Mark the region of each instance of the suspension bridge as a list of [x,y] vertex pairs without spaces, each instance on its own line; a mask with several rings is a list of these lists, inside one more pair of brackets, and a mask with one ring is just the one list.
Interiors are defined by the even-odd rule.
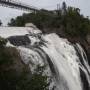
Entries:
[[39,11],[39,9],[33,6],[28,5],[23,3],[19,1],[11,0],[0,0],[0,5],[6,7],[18,9],[26,11],[34,12]]

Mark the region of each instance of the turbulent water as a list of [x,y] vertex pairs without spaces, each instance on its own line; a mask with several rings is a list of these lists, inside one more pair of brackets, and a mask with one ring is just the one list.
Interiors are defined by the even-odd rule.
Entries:
[[[74,44],[72,44],[66,39],[60,38],[57,34],[53,33],[45,35],[38,31],[38,33],[34,31],[32,33],[32,28],[28,29],[26,28],[22,28],[27,31],[24,31],[24,33],[22,29],[22,34],[18,32],[19,37],[20,36],[25,35],[29,38],[30,42],[31,43],[22,43],[28,40],[25,39],[23,42],[22,38],[20,39],[18,39],[17,35],[16,37],[17,33],[16,32],[21,28],[17,28],[17,29],[13,31],[13,34],[9,33],[11,34],[7,33],[5,36],[5,32],[9,32],[9,30],[3,31],[2,27],[1,29],[1,33],[0,36],[7,38],[11,36],[15,36],[14,40],[16,44],[14,45],[14,43],[9,43],[11,42],[10,40],[7,44],[7,46],[14,46],[20,51],[20,54],[22,58],[25,63],[25,64],[29,64],[29,66],[30,66],[32,73],[35,67],[36,69],[36,65],[40,64],[41,65],[47,64],[47,69],[45,73],[48,75],[54,76],[53,77],[52,83],[49,90],[90,90],[90,66],[89,66],[87,57],[83,49],[78,43]],[[20,43],[20,47],[19,44],[17,47],[17,43]],[[52,88],[53,86],[53,89]]]

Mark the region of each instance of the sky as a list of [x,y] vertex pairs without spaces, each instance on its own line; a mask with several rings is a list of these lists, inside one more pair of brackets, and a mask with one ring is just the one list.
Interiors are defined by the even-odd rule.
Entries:
[[[83,14],[85,16],[90,16],[90,0],[16,0],[14,1],[20,1],[26,4],[37,7],[37,8],[41,8],[50,9],[48,10],[56,9],[57,8],[57,4],[60,4],[61,5],[63,1],[65,1],[66,2],[68,6],[73,6],[79,8],[80,8],[81,12],[81,14]],[[23,14],[24,13],[28,13],[28,12],[15,9],[8,8],[0,6],[0,20],[2,20],[4,26],[5,25],[10,21],[10,19],[14,17],[15,19],[15,17]]]

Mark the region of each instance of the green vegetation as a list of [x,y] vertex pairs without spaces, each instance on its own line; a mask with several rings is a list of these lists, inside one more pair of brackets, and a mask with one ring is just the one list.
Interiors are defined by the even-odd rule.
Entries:
[[67,36],[69,35],[71,37],[85,37],[89,32],[90,34],[90,19],[89,21],[88,17],[84,17],[81,13],[80,15],[80,9],[78,8],[71,7],[67,7],[66,3],[64,2],[63,1],[62,7],[60,9],[51,11],[44,10],[40,10],[40,11],[36,13],[24,14],[21,16],[16,17],[18,18],[12,19],[11,20],[8,24],[8,25],[13,26],[24,26],[26,22],[27,23],[33,23],[40,29],[44,32],[52,32],[52,30],[57,33],[65,32],[63,33],[67,35]]
[[7,41],[7,40],[0,37],[0,47],[4,47],[6,45]]
[[49,84],[50,83],[46,81],[50,78],[48,76],[44,75],[43,74],[43,73],[45,69],[45,67],[43,66],[37,66],[37,68],[35,70],[33,74],[30,71],[30,69],[28,65],[26,65],[23,63],[18,51],[17,50],[16,48],[12,47],[8,47],[4,46],[6,45],[6,40],[5,40],[2,38],[0,38],[0,47],[1,45],[0,50],[0,90],[49,90],[48,88]]
[[46,75],[44,75],[45,66],[43,66],[37,65],[37,69],[36,67],[34,74],[33,72],[31,79],[27,80],[29,81],[23,82],[26,83],[27,87],[25,85],[23,86],[23,90],[49,90],[50,79],[51,78]]
[[1,19],[0,21],[0,27],[2,24]]

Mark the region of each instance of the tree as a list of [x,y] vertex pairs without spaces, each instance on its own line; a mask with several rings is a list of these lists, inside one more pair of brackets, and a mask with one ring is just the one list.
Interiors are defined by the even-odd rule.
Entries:
[[65,2],[63,2],[62,5],[62,14],[65,15],[67,11],[67,6]]
[[1,37],[0,38],[0,48],[5,46],[7,42],[7,40]]
[[15,20],[13,18],[9,21],[11,22],[7,24],[10,26],[15,26]]
[[0,27],[2,24],[1,19],[0,21]]
[[[44,71],[45,71],[45,66],[40,66],[40,65],[37,65],[37,68],[34,70],[34,73],[32,74],[31,79],[26,79],[24,78],[25,79],[24,82],[21,82],[21,85],[22,85],[20,90],[49,90],[50,80],[49,77],[47,75],[44,75]],[[23,83],[23,84],[22,84]]]

